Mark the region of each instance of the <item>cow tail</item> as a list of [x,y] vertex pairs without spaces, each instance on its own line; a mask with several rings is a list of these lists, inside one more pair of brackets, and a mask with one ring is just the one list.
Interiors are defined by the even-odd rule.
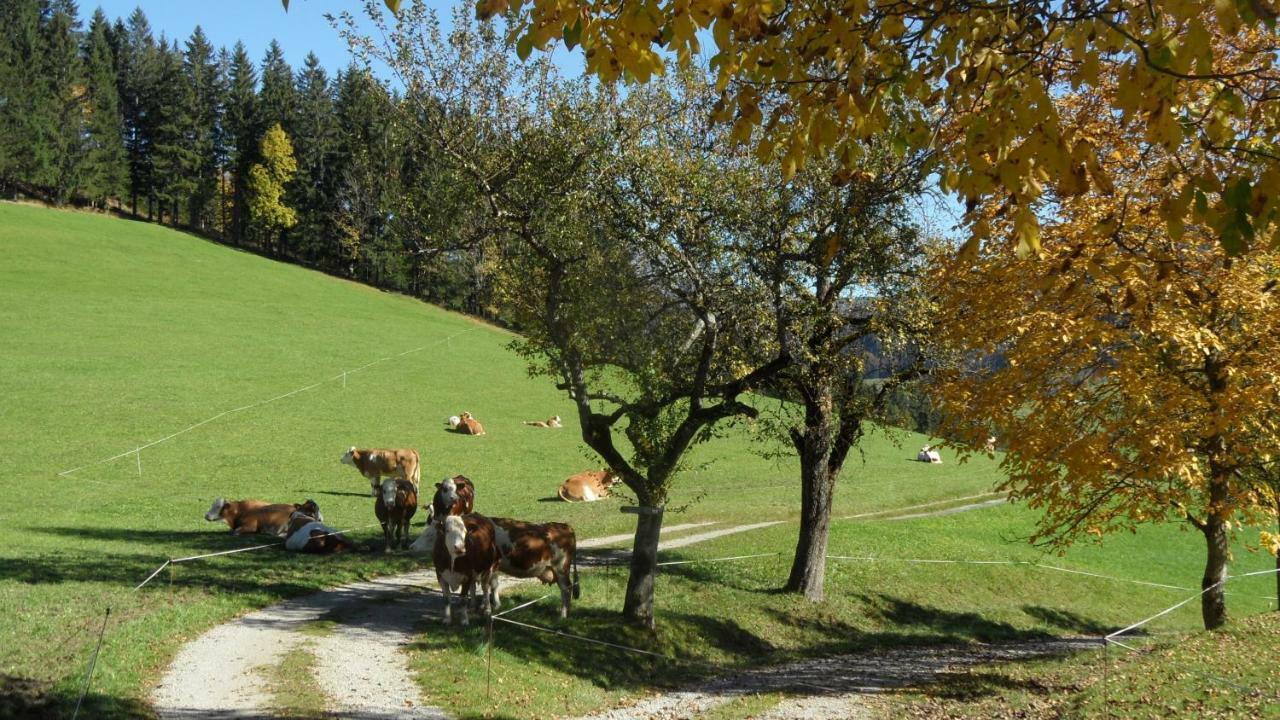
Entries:
[[414,459],[415,461],[412,476],[412,481],[416,491],[420,486],[420,457],[416,450],[414,452]]
[[563,485],[557,491],[559,496],[563,501],[568,502],[574,502],[570,498],[566,496],[565,489]]

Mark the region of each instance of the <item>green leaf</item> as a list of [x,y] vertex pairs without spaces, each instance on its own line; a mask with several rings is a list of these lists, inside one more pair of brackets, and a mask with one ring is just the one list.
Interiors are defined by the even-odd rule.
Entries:
[[282,0],[282,4],[286,12],[288,11],[289,7],[289,0]]
[[533,47],[533,40],[531,34],[526,34],[518,40],[516,47],[516,51],[518,58],[522,61],[527,60],[531,54]]
[[401,0],[384,0],[386,7],[394,14],[398,14],[400,8]]
[[573,49],[580,41],[583,28],[581,17],[573,26],[566,26],[563,34],[563,38],[566,48]]

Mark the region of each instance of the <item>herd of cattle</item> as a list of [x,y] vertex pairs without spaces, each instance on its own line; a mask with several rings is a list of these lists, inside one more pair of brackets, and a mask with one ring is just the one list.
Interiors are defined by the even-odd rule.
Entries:
[[[340,458],[342,463],[354,466],[369,482],[376,516],[383,529],[385,553],[401,547],[431,557],[445,600],[444,623],[452,622],[452,595],[455,591],[463,597],[461,623],[468,624],[467,601],[478,602],[486,616],[500,605],[498,573],[518,578],[535,578],[546,584],[558,584],[561,597],[561,617],[567,617],[572,599],[579,596],[575,533],[571,526],[560,522],[534,523],[509,518],[489,517],[474,512],[476,492],[474,482],[460,474],[437,483],[426,512],[427,521],[419,536],[410,543],[410,522],[419,509],[420,463],[416,449],[363,449],[352,447]],[[228,501],[219,497],[204,517],[209,521],[225,521],[233,534],[261,534],[284,538],[286,550],[311,553],[331,553],[355,550],[354,542],[325,523],[317,503],[309,499],[299,504],[270,504],[257,500]],[[562,484],[558,494],[567,501],[590,501],[605,498],[616,479],[609,470],[576,473]],[[483,428],[466,412],[460,417],[449,419],[450,425],[468,434],[484,434]],[[537,427],[560,427],[559,417],[554,417]],[[474,593],[477,585],[482,589],[478,599]]]

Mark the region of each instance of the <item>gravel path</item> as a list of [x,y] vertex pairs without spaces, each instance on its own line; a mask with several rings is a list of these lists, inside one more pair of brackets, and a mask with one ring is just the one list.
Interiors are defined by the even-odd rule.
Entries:
[[694,689],[657,696],[628,707],[612,709],[587,716],[581,720],[670,720],[695,717],[738,696],[755,693],[782,692],[793,696],[760,717],[769,720],[815,720],[819,718],[860,718],[868,715],[860,700],[862,695],[928,683],[940,673],[963,667],[1057,655],[1097,647],[1097,639],[1065,639],[943,647],[906,647],[803,661],[719,678]]
[[[316,656],[315,679],[333,701],[329,709],[337,717],[373,720],[396,718],[433,719],[448,717],[439,709],[424,704],[401,651],[424,624],[439,620],[442,600],[437,592],[423,592],[423,588],[435,588],[434,572],[425,570],[345,586],[290,600],[246,615],[214,628],[184,646],[150,696],[153,706],[161,719],[272,717],[266,706],[272,694],[259,669],[276,665],[299,644],[309,641]],[[718,704],[734,694],[772,687],[764,674],[743,675],[757,687],[734,691],[731,686],[708,685],[706,690],[678,693],[641,704],[657,702],[653,715],[604,715],[600,718],[676,717]],[[785,522],[770,521],[722,528],[660,541],[659,550],[669,550]],[[631,533],[583,540],[579,548],[597,548],[631,540]],[[927,513],[876,519],[904,519],[957,512],[993,504],[1003,499]],[[717,523],[703,522],[673,525],[662,529],[663,537]],[[309,624],[322,620],[334,621],[328,631],[317,635],[302,632]],[[830,714],[815,705],[812,714],[793,717],[822,717]],[[680,711],[674,715],[662,715],[665,702]],[[832,700],[825,697],[810,701],[821,704]]]

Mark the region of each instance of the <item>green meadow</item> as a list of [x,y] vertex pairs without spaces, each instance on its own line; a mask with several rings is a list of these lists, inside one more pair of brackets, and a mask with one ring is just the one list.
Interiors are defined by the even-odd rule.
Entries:
[[[573,430],[534,430],[521,421],[571,415],[571,404],[546,378],[530,378],[504,330],[418,302],[144,223],[0,202],[0,438],[0,716],[62,714],[74,703],[107,608],[111,611],[86,708],[90,717],[147,716],[146,693],[183,642],[230,618],[285,598],[359,579],[417,568],[415,557],[382,554],[366,481],[338,459],[349,446],[416,447],[425,483],[462,472],[476,481],[479,512],[572,523],[582,538],[629,531],[635,518],[618,512],[626,498],[572,506],[553,499],[563,477],[598,465]],[[616,621],[626,576],[614,569],[585,570],[583,597],[570,620],[560,621],[549,600],[520,613],[529,622],[656,651],[679,661],[646,658],[501,625],[493,654],[494,692],[486,697],[482,629],[429,629],[411,649],[425,697],[461,716],[551,717],[585,711],[735,667],[892,645],[1103,634],[1160,610],[1191,594],[1025,565],[920,565],[893,559],[1018,560],[1190,588],[1198,587],[1204,542],[1174,523],[1047,557],[1025,543],[1036,516],[1022,507],[1001,506],[952,515],[895,521],[866,518],[835,521],[829,553],[878,559],[829,561],[828,601],[818,606],[774,591],[785,578],[797,528],[786,523],[664,553],[664,561],[776,552],[753,560],[675,566],[658,580],[658,632],[629,631]],[[743,421],[694,453],[673,494],[666,523],[714,521],[721,525],[795,519],[800,491],[795,463],[764,458],[765,442]],[[1000,477],[995,461],[983,458],[934,466],[913,462],[921,436],[876,430],[866,438],[837,491],[837,517],[985,494]],[[261,544],[262,538],[236,538],[202,516],[216,496],[288,502],[317,499],[329,524],[351,533],[368,551],[336,557],[303,557],[268,548],[179,565],[136,592],[133,588],[167,559]],[[1233,581],[1229,609],[1239,620],[1272,608],[1273,577]],[[1151,636],[1191,634],[1200,624],[1194,603],[1149,625]],[[444,418],[465,410],[485,423],[487,437],[447,433]],[[1272,558],[1247,548],[1242,532],[1232,572],[1274,568]],[[286,668],[273,675],[273,687],[308,687]],[[977,707],[1000,688],[988,683],[960,704]],[[747,715],[779,697],[738,703]],[[525,586],[508,597],[533,600],[542,590]],[[1084,700],[1073,711],[1097,710]]]

